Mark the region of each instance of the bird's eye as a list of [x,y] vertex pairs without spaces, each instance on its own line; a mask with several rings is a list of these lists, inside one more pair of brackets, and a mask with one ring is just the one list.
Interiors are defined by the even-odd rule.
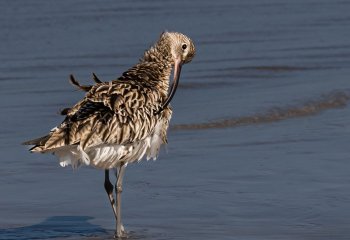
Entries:
[[183,44],[182,47],[183,51],[184,50],[187,48],[187,44]]

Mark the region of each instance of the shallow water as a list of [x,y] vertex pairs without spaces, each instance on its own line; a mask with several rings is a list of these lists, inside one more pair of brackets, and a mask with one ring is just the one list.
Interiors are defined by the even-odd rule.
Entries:
[[172,103],[174,110],[168,145],[156,162],[142,162],[127,167],[123,197],[123,220],[131,239],[349,239],[350,207],[350,163],[349,158],[350,86],[349,1],[301,1],[285,2],[269,0],[233,1],[105,1],[0,1],[0,109],[0,148],[2,152],[0,159],[0,239],[113,239],[114,219],[103,186],[103,171],[83,167],[77,171],[59,166],[53,156],[28,153],[20,143],[28,139],[42,135],[62,120],[59,110],[72,105],[84,95],[68,84],[68,77],[71,72],[83,83],[92,82],[91,72],[95,72],[102,80],[111,80],[135,63],[142,54],[157,38],[163,30],[176,30],[187,34],[196,42],[197,54],[193,62],[183,67],[181,85]]

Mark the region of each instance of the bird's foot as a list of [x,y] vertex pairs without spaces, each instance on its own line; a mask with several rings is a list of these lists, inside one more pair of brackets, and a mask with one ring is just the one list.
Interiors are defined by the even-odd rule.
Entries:
[[125,239],[129,236],[127,236],[127,232],[122,224],[121,227],[120,231],[117,230],[115,233],[114,238],[117,239]]

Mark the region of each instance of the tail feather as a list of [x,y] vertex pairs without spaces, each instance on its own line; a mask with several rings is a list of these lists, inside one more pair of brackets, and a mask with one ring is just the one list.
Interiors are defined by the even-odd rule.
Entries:
[[24,145],[45,145],[45,144],[50,137],[50,135],[48,135],[38,138],[27,141],[22,143]]
[[24,145],[34,145],[33,147],[29,149],[29,151],[34,152],[40,152],[44,151],[44,147],[46,143],[50,138],[50,135],[47,135],[42,137],[30,140],[22,143]]

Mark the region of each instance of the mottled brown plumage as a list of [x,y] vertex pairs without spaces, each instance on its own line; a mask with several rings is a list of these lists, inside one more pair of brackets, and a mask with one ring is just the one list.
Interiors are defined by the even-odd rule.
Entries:
[[[66,146],[79,145],[81,150],[87,152],[90,148],[104,144],[116,144],[120,145],[131,144],[144,139],[154,132],[156,124],[161,121],[162,125],[161,138],[164,144],[166,141],[166,132],[172,112],[167,105],[164,110],[161,108],[167,97],[169,85],[169,79],[174,61],[174,55],[179,54],[183,63],[189,62],[193,58],[195,51],[194,46],[190,39],[179,33],[169,33],[167,32],[162,34],[158,42],[146,52],[140,62],[122,74],[122,76],[116,80],[109,82],[101,82],[94,73],[93,77],[97,84],[86,86],[81,85],[71,74],[70,79],[71,83],[87,93],[84,99],[79,102],[71,108],[66,108],[61,113],[67,117],[58,127],[53,129],[49,134],[38,141],[32,140],[25,143],[26,144],[36,145],[30,150],[33,152],[54,152]],[[108,168],[117,167],[118,161],[114,165],[110,164]],[[188,51],[186,56],[182,56],[184,50]],[[173,47],[175,45],[180,45],[180,50]],[[186,44],[186,49],[183,49],[181,44]],[[105,168],[106,166],[95,166]]]
[[[160,37],[158,41],[147,51],[137,64],[126,71],[118,79],[108,82],[103,82],[93,73],[93,79],[96,85],[81,85],[71,74],[70,79],[72,84],[81,90],[87,92],[84,98],[72,107],[63,109],[61,114],[66,116],[63,122],[58,126],[51,130],[49,134],[43,137],[25,142],[28,145],[35,145],[29,150],[33,152],[54,153],[60,160],[60,165],[65,166],[71,164],[76,167],[82,164],[104,169],[117,168],[118,174],[116,188],[118,205],[114,206],[113,190],[109,181],[107,169],[105,177],[105,187],[112,205],[117,221],[117,236],[121,237],[124,231],[120,221],[120,202],[121,182],[125,167],[128,163],[141,160],[145,154],[148,159],[157,157],[161,145],[167,142],[166,134],[172,113],[169,103],[175,92],[180,74],[182,64],[190,62],[195,55],[195,48],[191,40],[183,34],[174,32],[165,32]],[[174,83],[169,92],[169,79],[173,68],[174,70]]]

